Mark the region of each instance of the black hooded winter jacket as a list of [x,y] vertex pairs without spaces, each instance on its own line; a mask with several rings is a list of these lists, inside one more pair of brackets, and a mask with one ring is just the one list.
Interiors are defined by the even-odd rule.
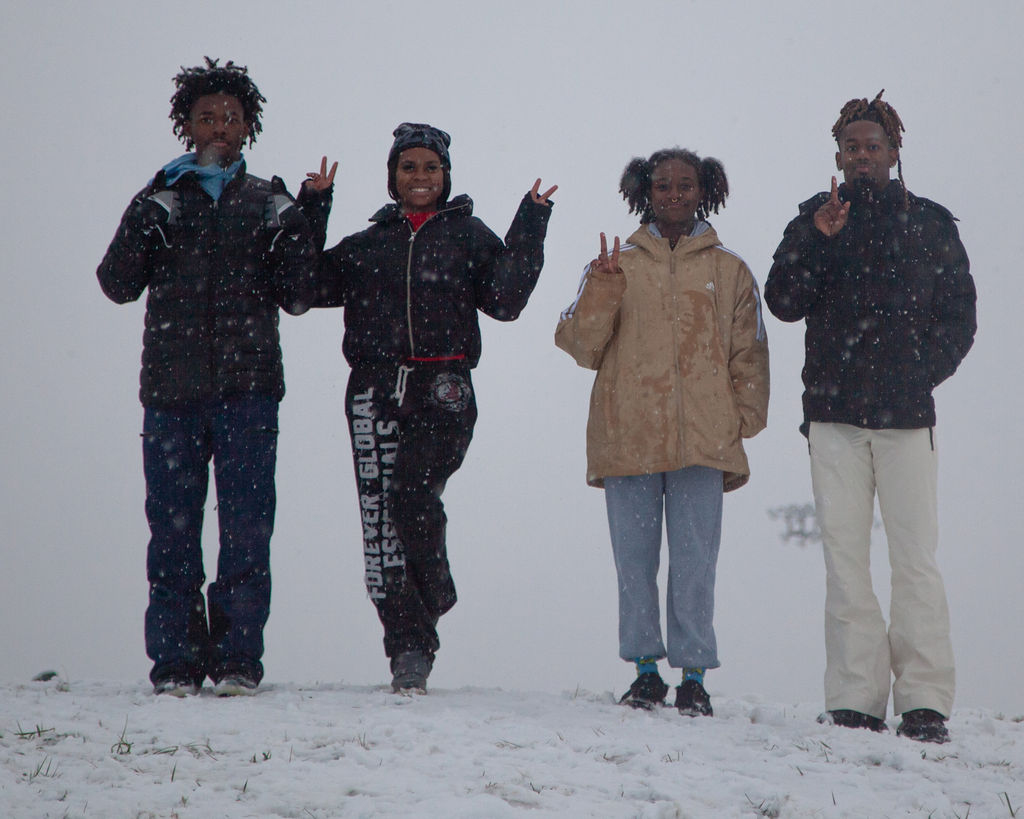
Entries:
[[269,181],[245,174],[244,163],[216,201],[207,194],[193,174],[186,174],[169,187],[162,172],[132,200],[97,272],[104,293],[117,304],[136,300],[148,286],[143,347],[140,396],[143,406],[154,408],[184,408],[253,392],[281,400],[285,391],[278,325],[279,307],[296,316],[308,310],[315,296],[315,253],[309,225],[278,177]]
[[844,184],[839,187],[839,200],[852,203],[847,223],[835,237],[827,238],[813,225],[814,214],[830,197],[823,191],[800,205],[800,214],[788,225],[766,282],[765,301],[775,317],[788,322],[806,319],[802,432],[806,434],[810,421],[841,423],[872,429],[904,429],[930,427],[936,423],[932,389],[953,373],[971,347],[976,329],[975,287],[952,214],[938,204],[908,193],[905,206],[903,185],[894,180],[872,200],[864,192]]
[[524,198],[503,243],[479,218],[472,216],[472,199],[462,194],[450,201],[415,232],[396,204],[386,205],[371,217],[372,227],[347,237],[320,257],[318,307],[345,306],[343,352],[352,368],[383,368],[413,358],[440,358],[463,356],[471,368],[479,362],[481,343],[477,309],[502,322],[517,318],[535,287],[543,262],[543,243],[552,207]]

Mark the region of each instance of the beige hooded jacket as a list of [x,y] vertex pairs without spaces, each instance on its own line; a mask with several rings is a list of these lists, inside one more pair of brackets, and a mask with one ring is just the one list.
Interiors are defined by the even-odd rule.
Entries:
[[587,437],[587,483],[601,488],[605,476],[651,474],[700,464],[724,471],[724,491],[740,488],[749,478],[749,465],[741,442],[766,427],[769,395],[769,357],[757,283],[743,260],[721,246],[714,228],[679,240],[674,249],[643,224],[620,250],[620,267],[625,275],[585,271],[576,301],[563,313],[555,334],[556,345],[570,354],[581,367],[598,370],[591,398]]

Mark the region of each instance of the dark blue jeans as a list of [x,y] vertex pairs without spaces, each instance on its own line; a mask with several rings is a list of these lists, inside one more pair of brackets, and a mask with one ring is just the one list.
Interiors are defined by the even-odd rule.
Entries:
[[[208,673],[215,682],[230,674],[245,674],[258,682],[262,677],[263,629],[268,618],[271,588],[269,552],[276,502],[274,477],[276,462],[278,402],[265,396],[246,396],[188,410],[145,409],[142,453],[147,490],[146,511],[151,533],[146,561],[150,590],[145,622],[146,653],[154,663],[150,676],[154,682],[170,677],[201,682]],[[207,589],[209,620],[202,591],[205,576],[200,542],[211,458],[214,466],[220,541],[216,579]]]

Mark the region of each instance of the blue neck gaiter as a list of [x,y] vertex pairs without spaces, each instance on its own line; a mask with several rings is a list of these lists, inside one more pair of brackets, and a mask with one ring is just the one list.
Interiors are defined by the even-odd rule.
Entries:
[[200,184],[214,200],[218,200],[224,189],[238,171],[245,158],[241,158],[225,168],[216,164],[198,165],[194,151],[183,155],[166,164],[162,169],[165,174],[166,184],[171,185],[187,173],[195,173]]

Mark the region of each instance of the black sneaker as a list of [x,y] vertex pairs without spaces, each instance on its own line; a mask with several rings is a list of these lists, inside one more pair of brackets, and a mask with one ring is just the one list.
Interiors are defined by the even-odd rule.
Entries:
[[392,692],[401,694],[426,693],[427,685],[427,679],[432,669],[433,655],[427,652],[419,650],[414,650],[400,653],[391,659],[390,666],[393,675],[392,684]]
[[948,742],[950,738],[945,723],[945,718],[939,713],[931,709],[915,709],[903,713],[901,722],[897,729],[897,735],[906,737],[917,741],[941,744]]
[[685,681],[676,688],[676,695],[675,706],[682,715],[691,717],[704,716],[713,716],[713,711],[708,693],[699,681],[692,679]]
[[669,687],[656,671],[639,675],[624,695],[620,698],[619,703],[630,707],[651,710],[664,703]]
[[882,719],[851,709],[835,709],[822,714],[817,718],[819,723],[849,728],[864,728],[879,733],[888,731],[888,727]]

